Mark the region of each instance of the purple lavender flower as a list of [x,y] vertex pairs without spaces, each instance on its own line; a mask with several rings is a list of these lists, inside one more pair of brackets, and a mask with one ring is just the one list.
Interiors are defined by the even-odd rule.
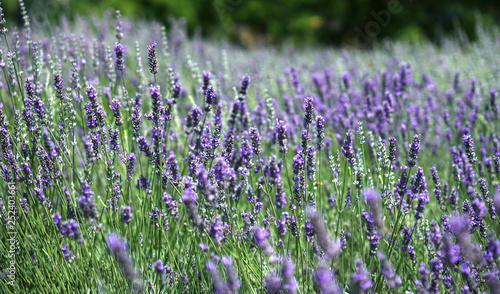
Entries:
[[292,261],[288,258],[284,258],[283,263],[281,270],[281,280],[282,280],[280,288],[288,293],[295,293],[297,290],[297,284],[295,280],[294,273],[294,267],[295,267]]
[[500,192],[496,192],[493,197],[494,201],[494,206],[496,210],[496,214],[499,215],[500,215]]
[[87,160],[90,164],[94,163],[97,159],[96,155],[95,157],[96,152],[93,148],[93,145],[90,139],[91,137],[89,136],[91,135],[82,137],[83,142],[84,144]]
[[205,93],[205,106],[204,110],[207,112],[211,111],[212,107],[216,102],[217,96],[217,94],[213,86],[209,85]]
[[452,236],[447,235],[445,236],[444,236],[442,240],[443,240],[440,252],[438,252],[438,256],[445,262],[449,265],[453,265],[455,264],[461,259],[459,255],[460,253],[460,249],[459,245],[452,242],[451,237]]
[[86,110],[87,118],[87,126],[91,129],[93,129],[104,123],[104,112],[103,108],[99,104],[97,100],[97,94],[95,88],[91,86],[89,86],[86,91],[89,101],[85,104],[84,109]]
[[117,68],[119,71],[123,71],[125,68],[124,52],[124,47],[120,43],[116,43],[114,48],[116,57],[116,64]]
[[419,275],[419,279],[416,279],[415,282],[417,289],[419,293],[427,293],[429,286],[429,281],[428,277],[429,271],[425,265],[426,264],[422,262],[419,266],[417,270],[417,271]]
[[65,99],[65,95],[64,82],[60,74],[56,73],[54,75],[54,85],[56,89],[56,96],[59,100],[63,100]]
[[294,173],[293,179],[294,183],[293,190],[294,195],[298,206],[301,206],[302,200],[302,193],[305,192],[305,178],[303,174],[304,164],[305,163],[302,154],[298,153],[300,154],[296,154],[293,158],[293,175]]
[[206,252],[208,250],[208,246],[207,245],[203,243],[199,243],[198,246],[203,252]]
[[203,82],[202,89],[201,89],[203,93],[206,93],[210,85],[210,82],[212,74],[210,71],[205,71],[205,69],[202,73],[202,78]]
[[156,75],[158,72],[157,51],[156,53],[156,41],[155,41],[149,46],[147,46],[148,54],[149,65],[150,73],[154,75]]
[[62,221],[62,217],[60,213],[58,212],[57,212],[52,215],[52,217],[53,221],[56,226],[59,227]]
[[409,168],[410,168],[414,167],[417,163],[418,155],[420,148],[420,135],[416,134],[413,139],[412,143],[409,146],[408,158],[407,163]]
[[425,204],[429,201],[429,196],[427,192],[423,192],[418,194],[418,204],[416,208],[415,218],[418,219],[422,218],[422,215],[425,208]]
[[3,126],[0,126],[0,144],[2,148],[2,150],[4,154],[9,151],[12,145],[11,140],[11,138],[9,132],[7,128]]
[[114,129],[111,127],[110,126],[108,130],[109,134],[110,150],[118,151],[120,146],[119,140],[118,135],[119,137],[118,130]]
[[378,241],[380,238],[377,232],[377,228],[374,224],[373,213],[369,213],[364,209],[362,209],[362,216],[366,223],[367,227],[366,234],[367,234],[367,238],[370,243],[370,255],[374,255],[377,253],[378,247]]
[[203,115],[202,112],[202,110],[196,105],[192,107],[188,114],[188,116],[186,119],[186,126],[188,129],[193,128],[193,129],[196,128],[201,121]]
[[253,152],[253,148],[251,144],[247,138],[246,137],[248,136],[245,136],[246,132],[244,132],[244,137],[241,142],[240,151],[240,157],[243,163],[246,167],[247,168],[251,168],[253,165],[252,158]]
[[50,157],[56,157],[57,155],[56,146],[52,140],[48,131],[46,127],[45,129],[44,127],[42,136],[43,138],[45,150]]
[[[232,293],[237,293],[239,289],[241,284],[237,277],[233,267],[233,262],[231,258],[227,256],[223,256],[221,261],[224,266],[226,270],[227,286],[228,290]],[[292,271],[293,273],[293,268]]]
[[471,136],[469,135],[463,135],[463,141],[465,149],[465,152],[469,163],[474,164],[478,161],[476,156],[474,146],[474,142]]
[[161,260],[157,260],[152,263],[152,267],[154,268],[156,273],[162,275],[164,274],[164,269],[165,269],[163,265],[163,261]]
[[346,137],[342,146],[341,151],[344,155],[349,165],[353,166],[355,158],[355,156],[353,146],[353,136],[351,131],[349,131],[346,133]]
[[273,135],[275,139],[275,141],[280,147],[280,153],[285,154],[286,154],[288,149],[287,146],[287,126],[284,121],[276,120],[275,125],[275,129]]
[[308,146],[306,154],[307,156],[307,175],[310,180],[312,180],[314,177],[316,170],[316,155],[315,157],[316,150],[314,146]]
[[129,206],[123,206],[121,207],[122,213],[121,211],[122,221],[126,224],[127,224],[131,222],[131,219],[133,215],[131,211],[131,207]]
[[64,256],[67,261],[71,263],[76,257],[70,251],[66,243],[63,242],[61,247],[60,249],[63,253]]
[[142,114],[141,113],[141,109],[139,105],[136,105],[132,107],[131,122],[132,123],[133,135],[134,138],[138,138],[139,136],[140,127]]
[[216,215],[211,219],[208,230],[208,235],[213,238],[216,244],[218,245],[222,241],[224,232],[223,229],[223,224],[221,220],[220,221],[220,216]]
[[171,89],[172,93],[172,98],[174,99],[174,103],[176,103],[176,99],[178,99],[181,93],[182,87],[182,85],[178,82],[176,82],[172,87]]
[[391,163],[395,161],[396,159],[396,139],[394,137],[390,137],[389,140],[389,154],[388,158]]
[[245,96],[247,94],[247,90],[250,82],[250,76],[247,74],[245,74],[242,79],[240,91],[239,92],[241,96]]
[[320,246],[323,250],[325,254],[326,258],[331,259],[336,257],[340,252],[340,242],[336,240],[333,240],[319,213],[314,209],[309,207],[307,210],[307,214],[314,228],[316,239]]
[[110,233],[106,235],[106,240],[109,251],[113,255],[123,271],[127,279],[133,282],[133,289],[138,290],[142,289],[142,284],[140,281],[139,276],[133,265],[128,253],[128,247],[125,241],[115,233]]
[[500,273],[497,267],[496,266],[492,266],[489,272],[483,274],[483,278],[485,279],[488,286],[491,292],[490,293],[496,294],[500,294],[500,283],[499,279]]
[[429,264],[431,272],[431,282],[428,288],[431,293],[438,293],[439,287],[439,283],[441,279],[443,270],[443,265],[441,260],[437,257],[435,257],[429,261]]
[[314,101],[311,97],[307,97],[305,98],[304,99],[304,108],[305,112],[304,121],[304,127],[307,128],[313,122],[314,116]]
[[197,196],[195,192],[194,192],[192,188],[187,188],[182,196],[182,200],[185,205],[188,212],[189,217],[191,221],[195,227],[199,227],[202,223],[202,221],[199,215],[198,214],[196,203]]
[[127,177],[130,181],[132,178],[132,177],[134,169],[136,157],[134,153],[130,153],[127,159]]
[[223,281],[217,269],[217,267],[215,263],[211,261],[207,261],[206,263],[206,267],[210,274],[212,278],[213,283],[213,287],[212,289],[213,293],[218,294],[226,294],[228,291],[227,286]]
[[364,193],[365,198],[368,205],[373,218],[374,224],[379,230],[383,230],[383,215],[381,207],[381,198],[378,192],[372,189],[367,189]]
[[77,197],[76,199],[79,204],[79,206],[82,211],[85,218],[93,219],[96,220],[99,216],[99,214],[96,208],[93,198],[94,193],[92,191],[90,187],[86,181],[82,181],[81,185],[82,195]]
[[154,155],[149,144],[146,139],[142,136],[140,136],[137,140],[139,150],[145,153],[148,158],[152,161],[154,159],[153,156]]
[[324,145],[325,133],[325,120],[323,116],[317,116],[316,121],[316,130],[317,146],[318,150],[322,150],[324,148],[325,144]]
[[320,264],[316,269],[315,276],[316,282],[319,289],[320,293],[331,294],[340,294],[343,292],[339,286],[336,281],[334,273],[324,264]]
[[180,174],[179,167],[177,162],[177,158],[174,152],[172,151],[170,151],[169,155],[166,160],[170,174],[172,182],[175,184],[176,184],[180,181],[181,177],[181,172]]
[[459,270],[467,284],[468,291],[470,291],[470,293],[479,293],[477,287],[477,283],[473,276],[473,273],[471,269],[468,264],[464,262],[460,267]]
[[81,245],[83,245],[84,241],[84,240],[79,228],[79,224],[73,219],[70,219],[67,221],[60,222],[60,215],[56,215],[55,218],[53,214],[54,223],[55,223],[58,228],[59,233],[67,237],[68,238],[73,238]]
[[110,104],[110,108],[113,112],[115,118],[115,122],[116,126],[119,126],[123,124],[123,121],[121,111],[120,112],[121,105],[120,101],[117,99],[113,99]]
[[260,247],[264,255],[270,257],[270,263],[272,264],[276,262],[277,260],[275,254],[274,248],[270,245],[267,239],[268,233],[264,228],[261,228],[257,226],[254,226],[253,233],[253,239],[256,245]]
[[253,153],[258,156],[262,150],[261,147],[261,141],[260,143],[261,138],[260,134],[257,128],[255,127],[251,127],[249,130],[249,134],[253,150]]
[[397,195],[396,199],[398,200],[403,198],[407,191],[406,186],[407,186],[408,178],[408,171],[407,173],[408,168],[404,165],[402,166],[401,167],[401,174],[396,186],[396,191]]
[[152,192],[150,188],[151,188],[151,182],[148,181],[148,177],[144,176],[141,175],[137,180],[136,188],[141,189],[145,189],[147,194],[151,194]]
[[351,276],[350,289],[353,293],[361,293],[370,289],[373,284],[373,280],[372,280],[369,272],[364,265],[362,260],[358,258],[355,262],[356,266],[357,272],[352,274]]
[[270,294],[279,294],[280,292],[280,280],[278,276],[275,271],[271,271],[266,275],[264,283],[267,291]]
[[398,288],[401,284],[401,278],[395,273],[394,268],[390,262],[387,259],[383,253],[379,251],[378,255],[377,255],[380,261],[380,270],[382,274],[386,280],[388,284],[389,288]]

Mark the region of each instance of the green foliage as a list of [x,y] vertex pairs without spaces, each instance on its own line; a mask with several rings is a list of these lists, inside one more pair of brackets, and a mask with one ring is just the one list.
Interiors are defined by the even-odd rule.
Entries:
[[[390,3],[400,5],[402,9],[401,13],[392,14],[388,24],[381,27],[380,32],[375,35],[377,39],[405,37],[412,40],[426,38],[437,42],[445,34],[460,26],[472,40],[476,37],[474,29],[476,11],[484,19],[486,24],[498,23],[500,3],[496,1],[437,1],[379,0],[374,1],[362,0],[353,1],[287,0],[270,1],[262,0],[193,0],[187,1],[165,0],[81,0],[77,1],[61,0],[49,0],[45,1],[27,0],[26,4],[29,11],[51,21],[58,19],[62,14],[73,15],[94,12],[101,14],[108,8],[119,9],[123,15],[157,20],[167,25],[169,16],[186,18],[190,33],[200,27],[204,35],[216,37],[225,36],[244,45],[252,46],[258,43],[279,43],[290,40],[297,44],[307,44],[316,43],[329,44],[352,43],[358,34],[356,28],[363,31],[370,22],[377,21],[374,15],[388,9]],[[4,3],[4,8],[10,11],[15,11],[18,1],[11,0]],[[12,21],[15,17],[15,13],[6,16]],[[21,25],[21,17],[19,12],[16,19]]]

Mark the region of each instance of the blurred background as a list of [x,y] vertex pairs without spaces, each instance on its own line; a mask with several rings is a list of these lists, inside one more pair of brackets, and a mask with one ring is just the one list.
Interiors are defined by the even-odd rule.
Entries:
[[[190,35],[200,31],[203,37],[226,38],[237,44],[247,47],[258,45],[278,45],[286,43],[297,45],[317,45],[352,46],[364,48],[386,39],[406,39],[411,41],[430,40],[437,43],[445,36],[456,33],[458,27],[463,33],[461,37],[474,41],[477,22],[487,29],[500,22],[500,1],[496,0],[334,0],[186,0],[41,0],[24,0],[31,17],[40,25],[58,21],[63,16],[85,15],[91,13],[101,15],[110,8],[120,10],[124,16],[161,22],[168,27],[170,17],[185,18]],[[23,25],[18,1],[14,0],[1,1],[5,15],[10,24]]]

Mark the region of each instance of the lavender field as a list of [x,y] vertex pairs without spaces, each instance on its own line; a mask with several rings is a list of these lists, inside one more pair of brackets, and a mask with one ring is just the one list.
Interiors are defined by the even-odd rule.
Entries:
[[247,50],[228,43],[187,37],[185,22],[173,20],[169,30],[154,22],[130,21],[113,10],[101,17],[88,16],[62,22],[56,27],[37,27],[23,11],[25,26],[17,28],[1,20],[0,53],[0,198],[0,293],[500,293],[499,267],[500,245],[500,128],[498,88],[500,84],[500,32],[478,27],[478,41],[471,43],[458,35],[442,41],[441,47],[427,43],[383,42],[371,50],[321,48],[259,47]]

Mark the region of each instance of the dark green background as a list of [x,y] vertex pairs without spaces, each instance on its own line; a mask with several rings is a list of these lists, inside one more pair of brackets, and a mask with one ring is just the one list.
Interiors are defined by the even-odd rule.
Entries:
[[[359,31],[365,32],[368,23],[376,20],[371,12],[378,13],[386,9],[389,1],[347,0],[336,1],[314,0],[138,0],[81,0],[77,1],[63,0],[25,0],[29,13],[41,19],[53,21],[62,15],[72,16],[76,14],[85,15],[92,12],[102,14],[107,8],[118,9],[125,15],[147,19],[154,19],[169,25],[168,16],[182,17],[187,20],[189,31],[192,34],[196,28],[200,28],[204,36],[218,37],[226,37],[237,43],[249,46],[256,44],[279,44],[285,41],[297,44],[356,44],[355,39],[359,38]],[[369,42],[362,42],[369,45],[386,38],[401,38],[413,40],[427,39],[437,41],[457,27],[462,28],[470,39],[475,38],[475,23],[479,15],[483,26],[489,28],[500,20],[500,0],[446,0],[442,1],[428,0],[399,0],[403,10],[397,14],[392,14],[390,22],[371,38]],[[21,18],[17,1],[9,0],[2,3],[8,20],[21,24]]]

